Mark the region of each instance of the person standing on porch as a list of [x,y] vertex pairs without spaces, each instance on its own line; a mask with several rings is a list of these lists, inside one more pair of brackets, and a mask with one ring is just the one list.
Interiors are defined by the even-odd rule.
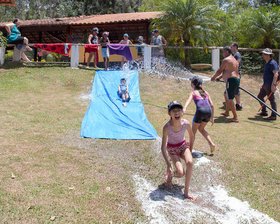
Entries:
[[[123,40],[120,41],[120,44],[131,45],[132,45],[132,43],[130,39],[129,41],[129,36],[127,33],[123,35]],[[121,69],[123,66],[124,62],[124,58],[122,55],[121,60]]]
[[105,31],[105,33],[104,31],[100,40],[100,44],[102,48],[101,51],[102,49],[102,58],[103,56],[105,70],[108,70],[109,66],[109,53],[108,44],[110,44],[110,41],[108,37],[109,37],[109,32]]
[[[165,46],[167,42],[166,43],[166,39],[163,36],[159,34],[159,31],[160,30],[156,29],[152,32],[154,36],[152,38],[150,45]],[[163,47],[153,47],[152,50],[152,57],[158,58],[159,62],[164,63],[165,63],[165,55]]]
[[[92,33],[89,35],[88,40],[88,44],[99,44],[99,40],[98,35],[99,31],[97,27],[96,27],[92,29]],[[90,63],[90,62],[93,56],[94,68],[98,68],[97,65],[97,52],[90,52],[89,55],[87,62],[87,67],[89,67]]]

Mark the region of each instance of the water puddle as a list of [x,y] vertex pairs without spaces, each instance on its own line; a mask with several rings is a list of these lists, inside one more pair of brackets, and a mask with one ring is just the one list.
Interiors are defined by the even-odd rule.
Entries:
[[210,223],[233,224],[239,224],[243,223],[254,224],[280,224],[267,215],[260,212],[250,207],[249,203],[230,196],[224,186],[222,186],[214,176],[221,175],[221,170],[216,166],[214,162],[205,157],[202,157],[195,160],[194,170],[190,190],[191,194],[197,197],[197,200],[194,202],[183,200],[183,194],[184,180],[180,179],[179,184],[175,184],[171,191],[166,190],[163,185],[155,186],[154,184],[137,174],[132,177],[135,184],[135,192],[137,200],[141,203],[143,211],[147,217],[149,223],[154,224],[158,223],[162,224],[177,223],[183,223],[187,224],[194,223]]

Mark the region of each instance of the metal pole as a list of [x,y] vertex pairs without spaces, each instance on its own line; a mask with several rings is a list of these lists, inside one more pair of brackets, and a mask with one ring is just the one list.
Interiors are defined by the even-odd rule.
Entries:
[[278,116],[280,117],[280,114],[278,113],[270,107],[257,97],[245,89],[241,87],[239,87],[240,89],[247,93],[254,98],[264,105],[274,113]]

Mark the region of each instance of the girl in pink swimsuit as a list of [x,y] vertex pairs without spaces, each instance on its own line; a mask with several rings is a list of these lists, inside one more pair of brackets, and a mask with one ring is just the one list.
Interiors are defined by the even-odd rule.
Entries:
[[[191,151],[192,151],[193,141],[194,138],[190,123],[186,120],[182,119],[183,115],[183,106],[177,101],[171,101],[168,106],[168,113],[171,119],[163,126],[163,133],[161,150],[165,161],[167,165],[167,172],[165,175],[165,181],[166,185],[169,189],[172,188],[172,178],[175,177],[180,178],[185,176],[185,182],[184,197],[191,200],[195,200],[195,198],[188,193],[192,172],[193,163]],[[174,172],[167,155],[167,151],[176,169]],[[185,139],[184,133],[187,129],[189,136],[189,144]],[[186,166],[186,173],[184,169],[180,159],[184,159]]]
[[195,138],[195,136],[198,129],[199,131],[207,141],[210,147],[210,151],[212,155],[216,147],[207,131],[205,129],[206,126],[209,121],[213,124],[214,124],[214,108],[213,103],[210,96],[208,92],[205,91],[202,87],[202,80],[197,76],[195,76],[191,81],[191,85],[193,89],[194,90],[190,93],[183,110],[185,114],[187,108],[191,102],[193,100],[196,105],[196,112],[193,120],[192,129]]

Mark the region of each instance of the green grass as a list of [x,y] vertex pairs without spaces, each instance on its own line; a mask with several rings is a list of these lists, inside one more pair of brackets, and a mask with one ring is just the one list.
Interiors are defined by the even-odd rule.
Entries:
[[[145,219],[139,203],[135,200],[134,187],[131,177],[133,173],[137,172],[156,183],[161,184],[165,169],[163,159],[154,153],[155,141],[120,141],[96,139],[80,139],[80,128],[83,117],[87,109],[88,103],[80,98],[81,94],[89,94],[94,73],[87,70],[73,70],[69,68],[50,67],[46,68],[26,68],[8,63],[4,69],[0,69],[0,171],[0,223],[50,223],[52,215],[56,217],[54,222],[61,223],[130,223]],[[280,154],[279,150],[280,132],[279,121],[265,122],[254,115],[260,106],[248,94],[242,93],[243,111],[239,112],[240,124],[228,124],[219,114],[222,110],[224,85],[220,83],[205,83],[204,88],[210,93],[215,105],[215,125],[206,127],[218,148],[213,160],[218,161],[223,172],[223,180],[232,195],[240,199],[249,201],[251,206],[279,221],[280,200],[279,196],[280,178]],[[190,90],[190,83],[148,76],[141,74],[140,79],[140,89],[142,101],[148,118],[160,136],[163,124],[169,119],[166,109],[168,102],[175,99],[184,103]],[[242,86],[256,94],[261,80],[257,78],[251,78],[245,75],[242,79]],[[209,152],[208,145],[198,132],[194,148],[204,152]],[[196,108],[192,102],[185,117],[191,121]],[[16,176],[13,180],[12,173]]]

